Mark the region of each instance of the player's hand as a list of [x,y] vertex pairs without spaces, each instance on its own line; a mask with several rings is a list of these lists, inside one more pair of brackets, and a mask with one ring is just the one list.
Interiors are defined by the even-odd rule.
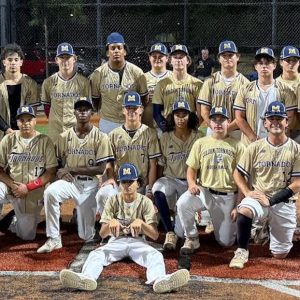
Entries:
[[74,181],[74,177],[70,174],[69,170],[64,168],[62,168],[57,171],[57,176],[58,178],[69,182],[73,182]]
[[10,128],[8,128],[5,133],[6,135],[9,134],[14,133],[14,130]]
[[262,206],[269,207],[270,205],[268,197],[263,193],[259,191],[251,191],[245,196],[250,197],[257,200]]
[[237,209],[238,208],[235,208],[231,211],[230,216],[233,222],[235,222],[237,218],[237,212],[238,214]]
[[121,225],[119,221],[115,219],[111,219],[113,220],[110,220],[109,225],[108,223],[111,234],[115,237],[118,237],[120,234]]
[[131,233],[133,237],[137,237],[138,235],[142,233],[142,226],[144,222],[140,219],[137,219],[133,221],[130,225],[130,227]]
[[192,185],[188,187],[189,192],[193,195],[200,195],[200,187],[196,184]]
[[20,198],[22,199],[27,197],[25,196],[27,196],[29,192],[27,188],[26,184],[21,183],[17,182],[14,182],[15,185],[14,186],[12,189],[12,192],[16,198]]
[[148,192],[144,195],[153,201],[154,200],[154,196],[153,196],[152,192]]
[[119,186],[118,185],[116,181],[114,181],[116,180],[112,178],[105,181],[105,182],[100,185],[100,187],[105,187],[103,186],[111,185],[115,188]]

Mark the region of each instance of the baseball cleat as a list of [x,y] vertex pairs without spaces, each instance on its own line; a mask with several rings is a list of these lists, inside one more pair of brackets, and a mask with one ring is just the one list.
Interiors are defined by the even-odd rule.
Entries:
[[44,245],[39,248],[38,247],[37,253],[48,253],[53,251],[54,250],[62,248],[61,236],[60,238],[60,236],[56,238],[49,238]]
[[183,246],[181,247],[180,252],[181,255],[188,255],[194,253],[194,250],[198,249],[200,247],[200,243],[198,237],[194,238],[186,238],[186,239]]
[[170,231],[171,232],[167,232],[165,239],[165,241],[163,245],[163,249],[166,250],[175,250],[176,248],[177,240],[178,240],[177,236],[174,232]]
[[183,286],[187,284],[190,278],[190,276],[189,271],[185,269],[181,269],[171,274],[165,276],[164,278],[156,280],[153,286],[153,288],[154,292],[159,293],[166,293]]
[[214,231],[214,227],[212,222],[213,221],[209,220],[205,228],[205,233],[209,234],[213,232]]
[[229,265],[230,268],[240,269],[244,268],[244,264],[248,262],[249,252],[248,250],[240,248],[239,248],[234,252],[235,254],[231,261]]
[[96,289],[97,288],[97,284],[96,280],[93,279],[86,276],[81,273],[77,273],[70,270],[65,269],[60,272],[60,280],[63,286],[67,288],[79,289],[80,290],[92,291]]

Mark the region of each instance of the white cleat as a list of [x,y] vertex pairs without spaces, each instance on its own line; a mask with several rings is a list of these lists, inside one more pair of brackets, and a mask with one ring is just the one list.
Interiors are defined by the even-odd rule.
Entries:
[[37,253],[48,253],[53,251],[54,250],[62,248],[61,236],[60,238],[60,236],[56,238],[49,238],[44,245],[39,248],[38,247]]
[[67,269],[65,269],[60,272],[60,280],[63,286],[67,288],[80,289],[78,290],[92,291],[96,290],[97,286],[97,282],[93,279],[86,276],[81,273],[77,273]]

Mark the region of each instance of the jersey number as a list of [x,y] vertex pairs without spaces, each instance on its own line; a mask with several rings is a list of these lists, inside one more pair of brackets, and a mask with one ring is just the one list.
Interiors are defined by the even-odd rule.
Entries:
[[35,167],[34,170],[34,176],[37,177],[39,177],[42,173],[43,175],[44,168],[45,167]]

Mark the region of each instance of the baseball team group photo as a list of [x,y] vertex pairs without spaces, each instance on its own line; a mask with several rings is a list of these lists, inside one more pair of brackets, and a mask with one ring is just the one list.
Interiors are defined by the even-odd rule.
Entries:
[[[139,287],[127,288],[131,295],[137,295],[140,288],[144,298],[167,293],[172,299],[197,298],[198,289],[205,290],[204,282],[218,283],[218,278],[232,279],[235,284],[258,285],[266,295],[260,299],[272,299],[277,290],[282,300],[300,298],[300,78],[299,70],[300,56],[298,45],[287,43],[278,48],[263,44],[246,54],[249,67],[244,73],[240,69],[243,55],[237,42],[225,35],[214,48],[202,44],[196,50],[187,43],[166,40],[161,36],[151,42],[139,60],[132,59],[131,48],[118,25],[105,37],[103,54],[89,73],[80,70],[80,51],[70,40],[61,40],[55,47],[51,73],[39,80],[24,71],[29,54],[16,40],[5,44],[1,49],[0,104],[0,287],[13,276],[23,284],[31,274],[52,277],[55,283],[54,300],[58,293],[89,299],[103,294],[104,299],[127,299],[126,294],[113,285],[113,280],[137,280]],[[224,298],[233,300],[240,292],[226,289],[219,294],[207,293],[206,299]],[[26,290],[17,296],[17,288],[2,295],[2,299],[29,299]],[[50,295],[40,293],[35,299],[47,299]],[[156,299],[168,299],[163,294]]]

